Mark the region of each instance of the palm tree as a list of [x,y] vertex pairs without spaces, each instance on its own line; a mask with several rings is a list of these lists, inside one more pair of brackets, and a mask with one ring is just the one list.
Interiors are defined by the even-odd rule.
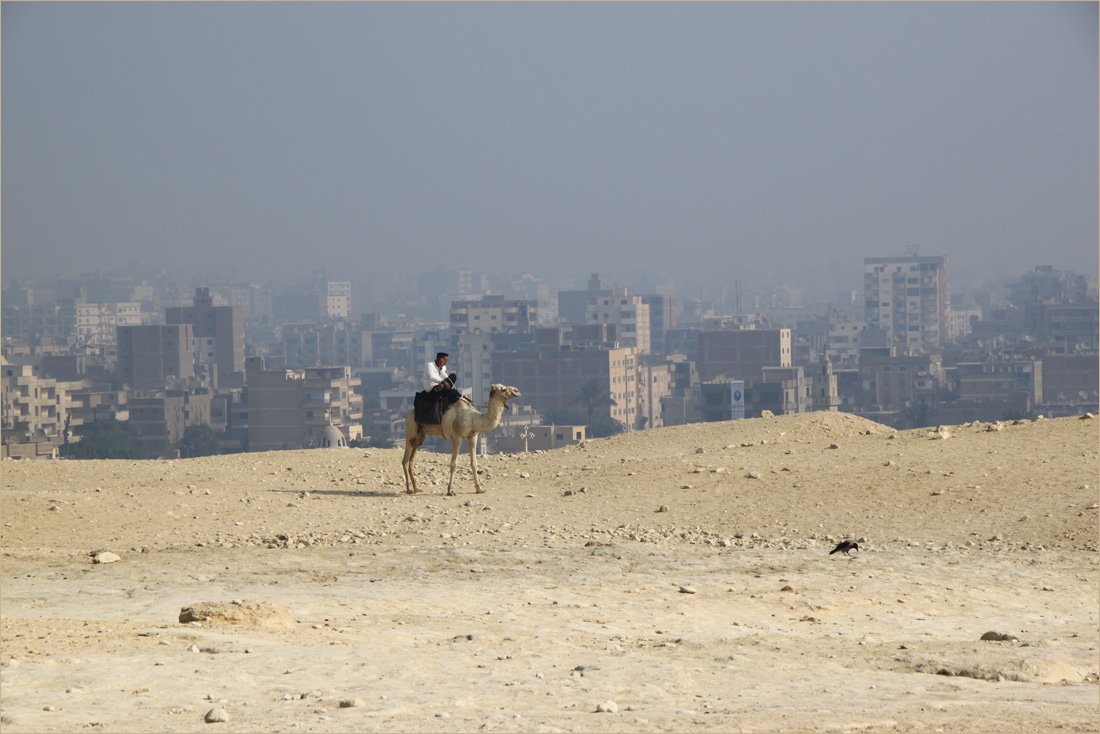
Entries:
[[584,405],[587,412],[587,424],[591,425],[593,421],[593,414],[597,408],[611,407],[617,405],[616,401],[611,397],[606,386],[597,379],[593,378],[582,385],[577,395],[571,403]]

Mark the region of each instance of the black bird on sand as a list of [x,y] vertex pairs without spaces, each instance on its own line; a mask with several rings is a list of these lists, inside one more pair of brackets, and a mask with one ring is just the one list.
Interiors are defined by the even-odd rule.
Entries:
[[829,554],[830,555],[841,552],[848,557],[850,551],[859,549],[858,543],[853,541],[846,540],[839,543]]

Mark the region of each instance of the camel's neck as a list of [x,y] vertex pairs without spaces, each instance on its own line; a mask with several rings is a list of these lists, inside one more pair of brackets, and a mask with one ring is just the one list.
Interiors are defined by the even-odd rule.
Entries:
[[486,413],[480,414],[477,420],[477,426],[478,432],[483,433],[492,430],[499,424],[504,410],[505,402],[502,398],[494,397],[490,399]]

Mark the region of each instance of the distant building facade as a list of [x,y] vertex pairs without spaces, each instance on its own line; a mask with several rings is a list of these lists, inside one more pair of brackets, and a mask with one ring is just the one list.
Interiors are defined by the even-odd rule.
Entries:
[[214,367],[210,371],[215,377],[213,384],[218,387],[241,387],[244,383],[244,311],[238,306],[215,306],[208,288],[196,288],[192,307],[173,307],[165,310],[166,324],[188,324],[193,328],[195,362]]
[[164,325],[117,326],[117,341],[118,357],[117,368],[119,379],[125,384],[136,390],[153,390],[194,377],[194,338],[190,322]]
[[328,425],[335,426],[350,443],[362,435],[362,397],[355,391],[360,383],[347,366],[298,369],[265,370],[262,358],[255,357],[248,360],[246,397],[247,411],[247,443],[249,451],[260,451],[305,448],[319,445]]
[[948,298],[946,276],[946,256],[901,256],[864,258],[864,290],[865,320],[869,328],[881,328],[886,332],[888,346],[904,349],[930,352],[941,348],[945,339]]
[[705,330],[697,332],[698,345],[697,362],[700,381],[706,382],[723,377],[752,381],[761,379],[763,367],[791,367],[791,329],[779,329],[739,329]]

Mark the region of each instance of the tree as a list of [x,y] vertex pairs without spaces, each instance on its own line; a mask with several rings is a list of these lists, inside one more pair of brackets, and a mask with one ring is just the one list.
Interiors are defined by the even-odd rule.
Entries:
[[594,412],[599,408],[615,406],[616,402],[609,394],[607,387],[598,380],[593,378],[582,385],[572,403],[581,405],[586,409],[588,426],[592,426]]
[[136,455],[135,446],[126,424],[114,419],[94,422],[85,428],[80,442],[63,444],[60,449],[60,456],[77,459],[133,459]]
[[221,449],[218,436],[214,429],[208,424],[191,425],[186,428],[180,443],[180,454],[182,458],[191,458],[219,454]]
[[591,438],[602,438],[617,435],[625,431],[625,426],[620,421],[609,418],[598,418],[588,425],[587,435]]

